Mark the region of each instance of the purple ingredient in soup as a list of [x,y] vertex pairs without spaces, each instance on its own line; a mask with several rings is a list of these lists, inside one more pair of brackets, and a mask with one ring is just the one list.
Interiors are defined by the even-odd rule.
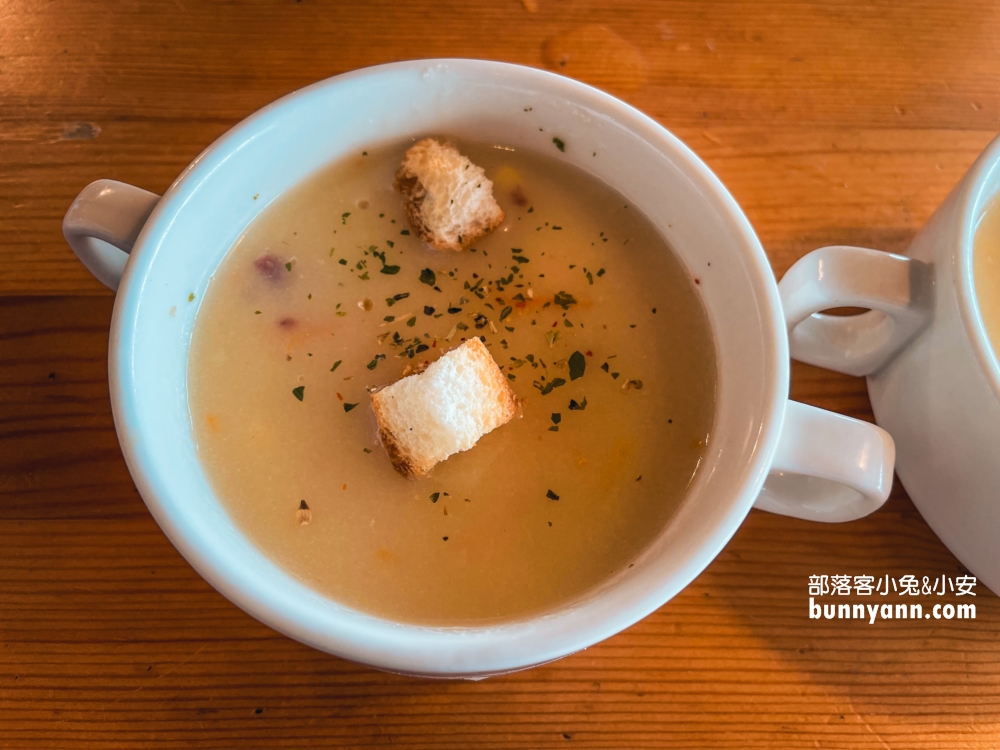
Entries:
[[278,257],[268,253],[257,258],[254,262],[254,266],[261,275],[272,281],[277,281],[281,278],[281,274],[283,270],[283,265]]
[[295,326],[297,322],[294,318],[290,317],[286,317],[281,319],[278,323],[279,327],[284,328],[291,328]]

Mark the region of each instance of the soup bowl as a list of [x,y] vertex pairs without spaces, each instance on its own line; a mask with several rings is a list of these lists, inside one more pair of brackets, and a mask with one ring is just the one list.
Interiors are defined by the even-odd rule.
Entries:
[[[295,92],[247,118],[198,156],[162,197],[119,183],[101,180],[84,189],[65,217],[64,234],[87,268],[117,292],[109,345],[110,387],[116,427],[128,467],[150,511],[177,549],[222,594],[269,626],[318,649],[385,670],[425,676],[480,677],[541,664],[582,649],[616,633],[660,607],[696,577],[727,543],[752,506],[818,521],[845,521],[871,513],[885,501],[891,484],[895,447],[886,433],[876,426],[789,401],[788,339],[777,287],[761,245],[741,210],[717,178],[686,146],[650,118],[607,94],[560,76],[519,66],[470,60],[432,60],[391,64],[345,74]],[[712,328],[718,365],[716,414],[704,460],[678,510],[652,543],[629,566],[586,593],[529,616],[480,626],[431,627],[379,619],[319,595],[267,558],[236,527],[213,492],[197,454],[187,396],[188,351],[199,304],[221,260],[250,222],[272,201],[324,165],[366,147],[431,134],[443,134],[557,155],[615,188],[650,219],[697,282]]]
[[[991,590],[1000,594],[1000,558],[996,551],[996,530],[1000,521],[1000,464],[996,461],[1000,439],[1000,358],[989,337],[977,294],[974,257],[977,226],[1000,194],[1000,138],[994,138],[901,255],[850,246],[820,248],[800,259],[786,274],[779,287],[788,317],[792,356],[803,361],[856,376],[865,376],[877,423],[889,428],[899,444],[898,477],[917,509],[954,555]],[[855,306],[869,309],[861,315],[836,318],[819,312],[835,306]]]

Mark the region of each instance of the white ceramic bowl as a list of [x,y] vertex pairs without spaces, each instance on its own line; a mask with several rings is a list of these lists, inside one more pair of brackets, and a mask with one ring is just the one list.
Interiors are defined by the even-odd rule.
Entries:
[[[710,170],[682,143],[650,118],[608,95],[572,80],[529,68],[482,61],[446,60],[391,64],[342,75],[287,96],[240,123],[199,156],[162,197],[104,180],[84,191],[67,214],[63,231],[82,259],[103,281],[118,288],[110,341],[111,396],[117,430],[131,472],[148,507],[176,547],[209,582],[237,605],[277,630],[324,651],[387,670],[422,675],[475,677],[537,665],[583,649],[625,628],[661,606],[699,574],[728,541],[753,505],[770,470],[777,480],[766,501],[773,510],[826,520],[844,520],[869,513],[886,498],[892,473],[892,442],[878,428],[797,404],[786,407],[789,371],[786,333],[775,282],[759,241],[737,204]],[[713,329],[719,362],[717,414],[704,463],[675,517],[633,564],[585,595],[540,614],[489,627],[425,627],[386,621],[347,608],[310,590],[274,564],[241,534],[215,497],[196,455],[187,401],[187,354],[196,314],[214,271],[238,236],[260,211],[298,181],[342,155],[379,143],[441,133],[555,154],[553,136],[566,142],[564,158],[615,187],[656,225],[700,284]],[[129,261],[111,245],[131,249]],[[814,477],[804,485],[788,473]]]
[[[780,285],[789,320],[793,355],[798,359],[854,375],[866,375],[876,421],[892,432],[899,444],[899,478],[923,517],[960,561],[994,592],[1000,593],[1000,557],[997,553],[997,529],[1000,525],[1000,362],[991,342],[977,300],[974,273],[974,237],[980,221],[1000,193],[1000,138],[996,138],[983,152],[912,241],[904,257],[853,246],[821,248],[799,260],[787,273]],[[851,319],[819,315],[817,311],[835,306],[864,306],[871,311]]]

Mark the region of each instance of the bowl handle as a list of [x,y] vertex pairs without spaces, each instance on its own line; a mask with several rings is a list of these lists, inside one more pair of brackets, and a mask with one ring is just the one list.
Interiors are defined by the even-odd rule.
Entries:
[[[778,285],[788,327],[790,356],[800,361],[855,376],[871,375],[885,364],[927,325],[931,317],[933,288],[931,268],[928,264],[902,256],[859,247],[833,246],[818,249],[801,258],[786,273]],[[828,315],[821,312],[838,307],[864,307],[868,312],[851,316]]]
[[770,473],[755,503],[757,508],[783,515],[823,522],[844,522],[867,516],[883,505],[891,490],[895,455],[894,441],[886,431],[872,424],[790,400],[786,406],[781,434]]
[[130,252],[140,232],[159,200],[160,196],[124,183],[106,179],[90,183],[74,200],[63,220],[63,235],[79,259],[97,279],[112,290],[117,290]]

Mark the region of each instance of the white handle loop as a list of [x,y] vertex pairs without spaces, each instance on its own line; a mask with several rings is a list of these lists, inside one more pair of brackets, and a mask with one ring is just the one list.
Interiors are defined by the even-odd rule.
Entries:
[[[782,278],[779,288],[789,332],[789,345],[792,358],[811,364],[856,376],[870,375],[884,365],[926,325],[930,317],[933,286],[930,268],[927,264],[897,255],[858,247],[833,246],[817,249],[797,261]],[[854,316],[824,315],[821,311],[838,307],[869,307],[869,312]]]
[[883,505],[891,490],[895,453],[894,441],[885,430],[865,422],[789,400],[786,408],[780,440],[769,475],[755,504],[757,508],[783,515],[821,522],[844,522],[867,516]]
[[110,180],[100,180],[90,184],[78,195],[64,217],[63,235],[80,260],[97,279],[113,290],[117,290],[130,252],[140,232],[159,200],[160,196],[127,184]]

